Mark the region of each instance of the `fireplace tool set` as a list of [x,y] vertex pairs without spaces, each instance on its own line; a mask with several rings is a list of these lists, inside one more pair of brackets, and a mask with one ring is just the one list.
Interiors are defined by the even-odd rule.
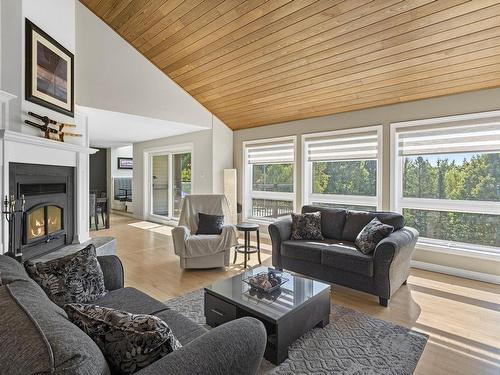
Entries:
[[[19,214],[24,215],[26,206],[25,198],[23,193],[20,200],[16,200],[14,195],[5,196],[3,204],[3,209],[2,213],[5,217],[8,223],[9,236],[8,251],[5,255],[7,255],[21,262],[22,256],[21,248],[17,249],[15,238],[16,228],[16,215]],[[21,220],[21,227],[23,224],[23,220]],[[17,209],[18,206],[21,209]]]
[[30,120],[25,120],[24,122],[29,125],[34,127],[44,132],[44,137],[47,139],[56,140],[64,143],[65,136],[77,137],[81,137],[82,135],[78,133],[69,132],[64,129],[69,128],[75,128],[77,125],[63,123],[53,120],[46,116],[42,116],[37,114],[33,112],[28,112],[28,115],[33,117],[43,122],[43,125],[37,123]]

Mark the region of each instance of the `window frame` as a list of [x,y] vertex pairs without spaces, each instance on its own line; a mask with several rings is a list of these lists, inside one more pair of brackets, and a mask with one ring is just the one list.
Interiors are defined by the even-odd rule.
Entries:
[[[441,117],[419,120],[390,123],[390,187],[390,207],[391,211],[402,213],[403,209],[417,209],[429,211],[442,211],[481,214],[489,214],[500,215],[500,202],[488,201],[460,200],[432,198],[403,198],[403,182],[402,173],[404,166],[404,156],[398,155],[398,129],[409,127],[414,128],[420,126],[425,127],[431,125],[437,125],[460,121],[471,121],[496,117],[500,117],[500,111],[490,111],[461,115]],[[485,245],[464,243],[456,241],[419,237],[418,245],[420,249],[487,259],[497,259],[500,254],[500,247],[489,246]]]
[[[243,216],[243,220],[264,224],[270,224],[278,219],[268,219],[251,216],[252,204],[252,199],[284,200],[288,201],[292,201],[292,208],[294,212],[296,211],[297,197],[297,136],[286,136],[284,137],[279,137],[260,139],[256,140],[244,141],[242,149],[243,155],[243,182],[242,186],[243,202],[242,212]],[[287,140],[293,142],[293,159],[292,163],[293,169],[293,191],[289,193],[285,192],[253,191],[253,164],[248,163],[248,149],[253,146],[257,146],[261,144],[268,144],[286,142]],[[285,164],[282,162],[271,162],[265,164]]]
[[[311,204],[314,202],[348,205],[373,206],[378,210],[382,210],[383,162],[383,125],[375,125],[338,130],[323,132],[303,134],[301,142],[302,146],[302,201],[304,205]],[[375,130],[377,134],[377,155],[376,159],[359,159],[362,160],[376,160],[377,164],[376,185],[376,196],[371,196],[350,195],[332,194],[316,194],[312,192],[312,162],[307,160],[308,146],[308,139],[329,136],[362,133]]]

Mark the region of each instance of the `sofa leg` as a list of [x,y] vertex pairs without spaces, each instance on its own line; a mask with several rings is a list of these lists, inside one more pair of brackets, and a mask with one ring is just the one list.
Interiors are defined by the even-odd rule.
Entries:
[[379,297],[379,304],[384,307],[388,307],[389,301],[389,299],[387,298]]
[[402,285],[407,285],[407,280],[405,280]]

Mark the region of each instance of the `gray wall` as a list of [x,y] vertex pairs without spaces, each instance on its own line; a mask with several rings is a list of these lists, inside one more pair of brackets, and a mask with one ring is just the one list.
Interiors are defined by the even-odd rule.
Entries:
[[[243,151],[242,143],[245,141],[293,135],[298,135],[297,144],[298,166],[302,166],[301,153],[302,155],[300,135],[310,133],[383,124],[383,210],[390,210],[390,123],[436,117],[494,110],[500,110],[500,88],[497,88],[406,103],[392,105],[326,116],[237,131],[233,132],[234,140],[234,165],[238,172],[238,202],[242,202],[242,189],[243,179],[242,175]],[[417,260],[480,272],[500,275],[500,262],[481,261],[474,258],[418,251],[415,258]],[[302,207],[301,175],[302,171],[298,167],[297,174],[297,206]]]
[[89,185],[90,191],[100,191],[107,192],[107,150],[102,148],[94,154],[90,154],[89,161]]

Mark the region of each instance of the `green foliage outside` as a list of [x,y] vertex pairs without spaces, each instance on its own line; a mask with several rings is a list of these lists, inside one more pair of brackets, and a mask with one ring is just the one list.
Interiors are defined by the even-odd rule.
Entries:
[[[430,198],[460,200],[500,201],[500,154],[478,154],[448,155],[424,157],[408,157],[404,159],[403,178],[403,196],[411,198]],[[500,247],[500,215],[492,215],[410,209],[402,210],[408,225],[418,229],[421,237]]]
[[182,182],[191,182],[191,153],[186,153],[181,155],[181,169],[182,167],[181,174],[181,178]]
[[252,176],[253,180],[253,191],[260,191],[287,192],[293,192],[293,164],[289,163],[284,163],[280,164],[257,164],[253,165],[253,172]]

